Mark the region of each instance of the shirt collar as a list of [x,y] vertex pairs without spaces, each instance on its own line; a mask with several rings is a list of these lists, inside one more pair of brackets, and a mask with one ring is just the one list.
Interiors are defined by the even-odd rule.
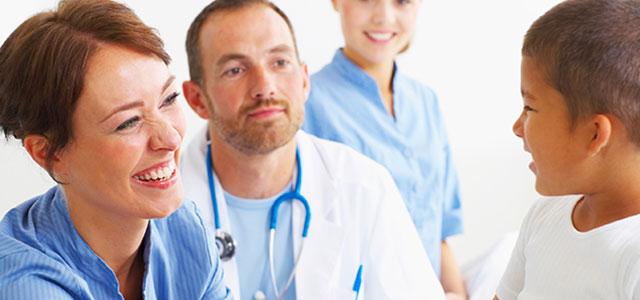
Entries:
[[[338,70],[346,79],[351,81],[357,85],[362,86],[368,88],[373,88],[378,89],[375,80],[348,58],[344,55],[343,48],[339,48],[335,53],[331,64],[335,66]],[[394,60],[392,86],[394,91],[397,83],[398,73],[398,65]]]

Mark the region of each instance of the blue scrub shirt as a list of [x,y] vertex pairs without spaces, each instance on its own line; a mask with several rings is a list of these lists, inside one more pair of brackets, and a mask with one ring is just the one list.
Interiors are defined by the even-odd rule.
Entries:
[[331,62],[311,77],[311,93],[305,107],[304,130],[319,137],[347,144],[386,167],[392,175],[403,197],[435,272],[439,275],[441,270],[441,242],[448,237],[462,232],[462,220],[459,185],[443,120],[436,95],[430,88],[401,74],[395,65],[392,84],[395,118],[387,112],[375,81],[371,77],[345,57],[340,48]]
[[[63,191],[57,185],[44,194],[31,199],[8,212],[0,223],[0,299],[123,299],[115,274],[101,258],[96,255],[77,232],[69,215]],[[187,202],[166,218],[150,220],[144,240],[144,253],[145,271],[142,289],[144,299],[231,299],[230,292],[223,284],[223,272],[211,236],[206,234],[204,222],[197,213],[194,202]]]

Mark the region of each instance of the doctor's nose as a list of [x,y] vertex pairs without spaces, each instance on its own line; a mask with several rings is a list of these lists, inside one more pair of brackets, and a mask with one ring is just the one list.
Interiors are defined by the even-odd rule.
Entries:
[[257,67],[254,72],[253,78],[254,82],[251,91],[251,97],[256,100],[270,99],[275,97],[275,84],[273,76],[269,71],[262,67]]

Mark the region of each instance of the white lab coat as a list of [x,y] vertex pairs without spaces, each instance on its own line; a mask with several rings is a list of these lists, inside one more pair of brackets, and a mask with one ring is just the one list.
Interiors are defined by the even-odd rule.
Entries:
[[[420,242],[418,235],[390,174],[380,165],[344,145],[320,139],[300,131],[295,135],[302,163],[302,180],[301,193],[309,202],[311,213],[310,227],[295,277],[297,299],[354,299],[353,285],[358,266],[363,264],[362,283],[359,299],[444,299],[444,293]],[[205,163],[207,133],[205,128],[191,142],[183,155],[181,169],[187,198],[197,203],[204,219],[213,231],[213,214]],[[225,282],[236,299],[241,299],[236,262],[233,258],[223,263]],[[300,203],[294,202],[292,217],[294,256],[300,248],[304,210]],[[233,234],[227,215],[226,201],[218,201],[222,229]],[[223,199],[222,188],[217,188],[217,199]],[[220,187],[217,177],[215,184]]]

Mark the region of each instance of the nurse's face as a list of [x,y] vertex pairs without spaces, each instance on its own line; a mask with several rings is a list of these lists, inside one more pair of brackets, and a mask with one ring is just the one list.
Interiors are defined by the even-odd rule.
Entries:
[[[213,138],[218,138],[238,151],[248,155],[268,153],[290,142],[301,125],[304,114],[303,106],[309,89],[308,75],[306,66],[298,61],[291,33],[285,21],[272,8],[259,4],[232,11],[218,13],[209,18],[201,30],[200,37],[204,82],[202,87],[197,87],[192,83],[186,83],[185,88],[190,103],[201,117],[209,119]],[[198,109],[196,102],[205,102],[206,110]],[[197,90],[193,97],[187,90]]]
[[120,47],[106,45],[89,60],[84,80],[85,84],[72,117],[72,140],[59,154],[56,169],[57,178],[62,181],[65,194],[69,200],[69,208],[76,214],[93,215],[120,220],[157,218],[166,216],[179,207],[182,196],[182,187],[176,166],[185,125],[183,114],[176,101],[178,95],[173,77],[164,62],[154,56],[143,55]]
[[345,44],[344,53],[361,66],[381,64],[387,64],[393,61],[396,55],[409,45],[414,33],[417,13],[421,2],[420,0],[332,0],[334,8],[340,15]]

